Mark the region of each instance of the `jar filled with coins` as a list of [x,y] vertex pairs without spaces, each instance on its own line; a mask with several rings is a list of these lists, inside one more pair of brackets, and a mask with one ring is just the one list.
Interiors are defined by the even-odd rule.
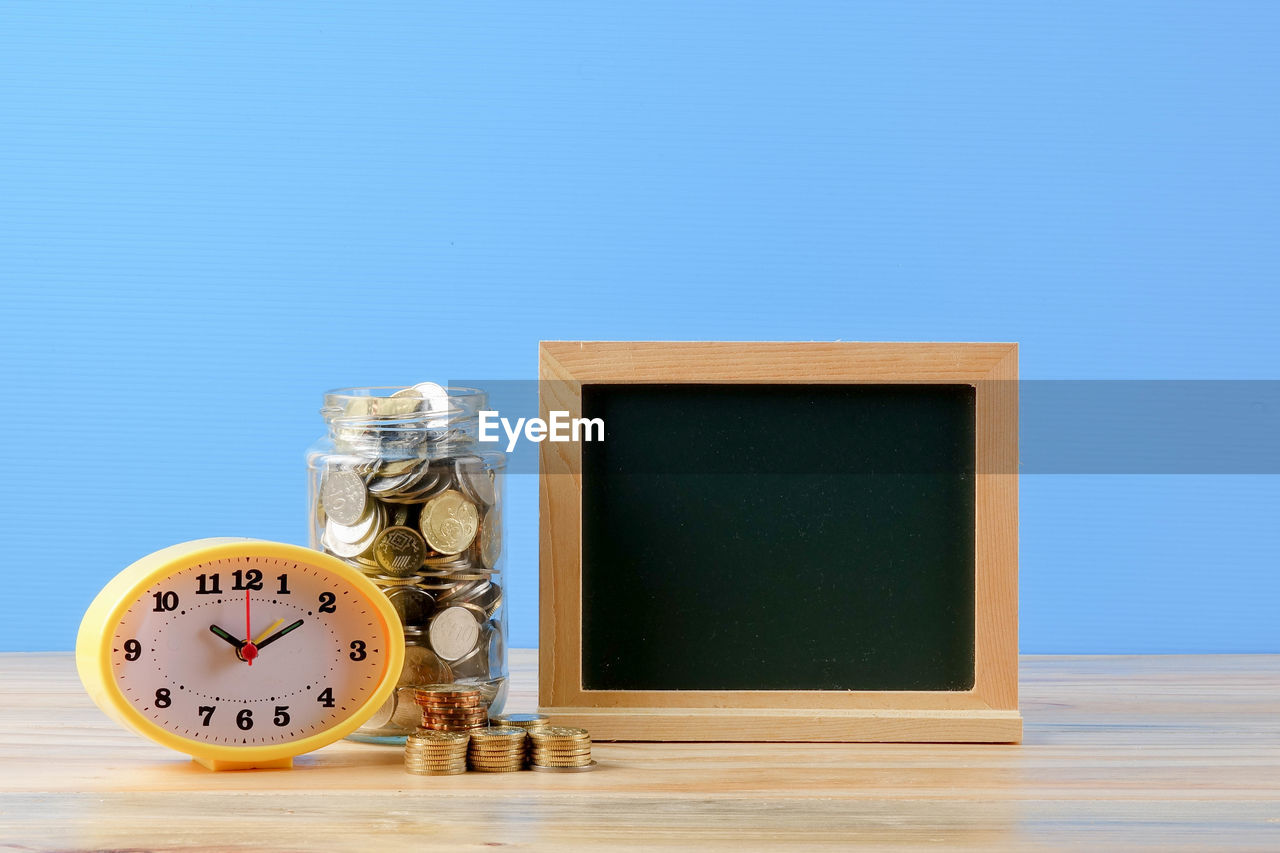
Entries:
[[348,388],[326,393],[322,410],[329,432],[308,451],[311,545],[359,569],[387,594],[403,624],[406,641],[405,663],[396,692],[352,738],[375,742],[400,742],[423,721],[413,691],[426,685],[459,684],[479,691],[491,713],[501,712],[507,689],[506,637],[502,543],[503,454],[477,443],[479,412],[487,407],[487,395],[480,390],[425,383],[409,387]]

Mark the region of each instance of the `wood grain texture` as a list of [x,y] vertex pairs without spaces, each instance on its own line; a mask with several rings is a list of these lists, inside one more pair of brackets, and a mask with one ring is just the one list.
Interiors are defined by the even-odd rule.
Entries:
[[[585,774],[483,774],[428,779],[402,773],[398,749],[342,742],[300,759],[295,770],[214,774],[120,729],[94,707],[78,684],[71,654],[0,654],[0,843],[4,849],[37,850],[468,850],[508,846],[524,850],[600,849],[641,850],[845,849],[857,843],[897,849],[1029,850],[1071,848],[1165,850],[1280,850],[1280,656],[1023,657],[1021,670],[1025,741],[1022,745],[639,743],[595,745],[599,770]],[[513,651],[512,711],[530,710],[536,702],[536,652]]]
[[[739,715],[739,737],[752,740],[884,740],[1016,742],[1021,736],[1017,689],[1018,447],[1017,345],[1012,343],[763,342],[596,342],[550,341],[539,344],[540,414],[545,420],[552,408],[580,417],[583,383],[971,383],[976,390],[975,567],[975,680],[969,691],[631,691],[582,689],[581,589],[582,489],[580,445],[544,442],[540,446],[540,647],[542,652],[541,705],[610,739],[707,740],[718,730],[720,708],[756,709],[759,713]],[[796,710],[810,709],[809,721],[797,729]],[[628,713],[663,708],[660,714]]]

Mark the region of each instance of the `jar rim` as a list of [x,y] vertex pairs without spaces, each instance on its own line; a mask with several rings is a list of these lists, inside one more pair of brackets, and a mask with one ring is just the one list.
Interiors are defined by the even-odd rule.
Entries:
[[321,414],[327,421],[388,423],[393,422],[422,422],[428,420],[433,423],[452,422],[476,418],[480,409],[487,404],[488,395],[483,390],[464,386],[441,386],[447,395],[449,404],[447,408],[427,411],[417,410],[402,412],[380,413],[357,409],[353,404],[359,401],[378,400],[391,400],[395,393],[404,391],[415,386],[392,385],[388,386],[355,386],[336,388],[324,392]]

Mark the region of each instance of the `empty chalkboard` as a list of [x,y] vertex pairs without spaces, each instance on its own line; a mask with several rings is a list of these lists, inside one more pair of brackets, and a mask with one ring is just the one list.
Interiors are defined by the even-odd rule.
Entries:
[[766,690],[963,691],[975,687],[975,390],[972,384],[591,384],[581,386],[581,415],[605,420],[605,441],[582,443],[581,618],[581,687],[586,690]]

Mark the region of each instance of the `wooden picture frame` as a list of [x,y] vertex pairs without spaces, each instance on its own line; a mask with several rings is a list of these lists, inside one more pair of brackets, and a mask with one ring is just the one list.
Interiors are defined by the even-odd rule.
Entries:
[[1023,724],[1018,709],[1018,478],[1017,344],[1009,343],[701,342],[555,342],[540,343],[540,414],[545,420],[554,409],[580,418],[582,385],[593,383],[815,383],[972,384],[976,390],[974,682],[970,691],[858,691],[694,690],[648,691],[584,690],[582,686],[582,597],[581,574],[582,506],[581,448],[579,444],[542,442],[540,452],[540,707],[559,724],[585,727],[599,740],[1020,742]]

